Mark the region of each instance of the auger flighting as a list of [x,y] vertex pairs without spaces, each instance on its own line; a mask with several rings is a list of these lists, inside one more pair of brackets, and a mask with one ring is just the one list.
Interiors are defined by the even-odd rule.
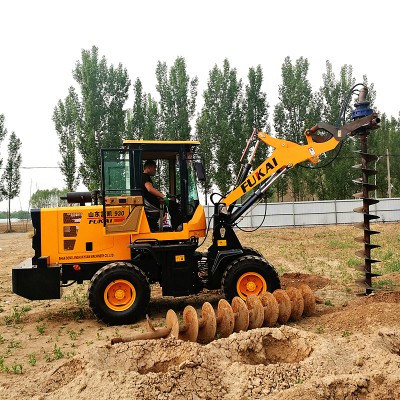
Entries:
[[246,331],[263,327],[274,327],[277,323],[286,324],[289,320],[297,321],[303,316],[312,316],[316,310],[316,299],[311,289],[308,285],[303,284],[298,287],[289,287],[285,290],[277,289],[273,293],[267,292],[262,293],[259,297],[255,295],[249,295],[245,301],[237,296],[232,299],[232,305],[225,299],[219,299],[216,314],[210,302],[205,302],[202,307],[201,319],[192,305],[186,306],[183,312],[183,324],[179,324],[178,316],[172,309],[168,310],[166,317],[166,327],[155,329],[147,316],[147,332],[137,334],[125,338],[119,337],[111,339],[111,345],[138,340],[160,339],[173,338],[206,344],[217,338],[226,338],[234,332]]
[[[375,161],[379,158],[375,155],[368,153],[368,143],[367,139],[371,130],[378,128],[379,118],[376,116],[376,124],[360,127],[352,133],[360,138],[360,149],[357,153],[361,156],[361,163],[352,167],[362,171],[362,177],[354,180],[355,184],[361,184],[361,191],[353,195],[354,197],[362,200],[362,206],[354,209],[355,212],[363,214],[363,221],[357,224],[356,227],[364,231],[363,236],[355,238],[356,241],[364,244],[364,249],[356,252],[357,256],[364,259],[364,264],[356,267],[359,270],[364,273],[365,277],[357,280],[357,282],[365,286],[365,295],[371,294],[373,290],[372,283],[372,278],[380,275],[372,272],[372,264],[380,261],[371,258],[371,250],[380,246],[375,244],[371,244],[371,236],[379,233],[379,231],[371,230],[370,221],[380,217],[370,213],[369,206],[379,202],[379,200],[370,197],[369,192],[376,189],[376,185],[369,183],[369,177],[374,175],[378,172],[367,164]],[[363,117],[374,115],[373,110],[369,107],[370,103],[367,100],[368,89],[364,85],[359,92],[358,100],[352,113],[352,117],[355,121]]]

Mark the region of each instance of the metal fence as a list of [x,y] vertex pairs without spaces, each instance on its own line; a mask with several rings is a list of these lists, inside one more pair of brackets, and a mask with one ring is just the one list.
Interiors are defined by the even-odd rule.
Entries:
[[[261,203],[254,207],[242,220],[238,225],[242,228],[254,228],[259,226],[267,228],[292,226],[297,227],[306,226],[356,223],[362,221],[362,214],[353,212],[354,208],[362,207],[362,200],[357,199],[355,200],[338,200],[295,202],[267,203],[267,204]],[[400,222],[400,198],[381,198],[378,203],[370,206],[370,213],[381,217],[376,222]],[[206,215],[209,217],[213,215],[213,205],[205,206]]]

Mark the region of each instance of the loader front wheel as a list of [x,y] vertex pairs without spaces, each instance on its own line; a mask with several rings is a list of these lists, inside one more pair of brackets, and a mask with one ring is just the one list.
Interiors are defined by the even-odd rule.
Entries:
[[150,287],[146,275],[137,267],[131,264],[123,262],[116,262],[107,265],[98,270],[91,280],[88,291],[89,299],[89,305],[96,316],[105,323],[113,325],[127,324],[132,322],[144,315],[150,299]]
[[241,297],[245,301],[250,294],[258,296],[262,293],[267,291],[272,292],[275,290],[280,288],[280,281],[278,275],[273,266],[272,266],[263,258],[253,255],[245,255],[233,261],[226,269],[222,278],[222,288],[226,298],[229,302],[236,296]]

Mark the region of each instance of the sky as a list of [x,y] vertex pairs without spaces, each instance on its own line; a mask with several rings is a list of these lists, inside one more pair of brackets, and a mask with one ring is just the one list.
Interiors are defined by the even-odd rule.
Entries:
[[[170,68],[178,56],[185,57],[188,75],[199,78],[198,106],[201,102],[201,94],[206,89],[209,71],[217,64],[220,68],[225,57],[245,83],[249,68],[261,65],[264,75],[263,89],[267,94],[271,115],[278,100],[278,89],[281,82],[281,67],[286,55],[294,61],[300,57],[307,58],[310,64],[308,76],[314,90],[320,88],[327,59],[331,62],[337,78],[342,65],[352,65],[356,82],[361,82],[363,75],[367,75],[369,83],[374,83],[377,94],[376,107],[388,115],[398,117],[400,109],[400,82],[398,78],[400,63],[396,41],[399,36],[400,3],[384,0],[379,2],[368,0],[361,1],[265,0],[204,0],[195,2],[188,0],[160,0],[146,1],[124,0],[107,1],[101,0],[1,0],[0,8],[0,114],[4,114],[9,135],[13,130],[22,142],[21,192],[11,203],[11,211],[28,209],[30,196],[38,189],[62,188],[64,184],[59,168],[58,138],[51,118],[56,103],[67,96],[69,86],[76,85],[72,75],[75,64],[81,57],[81,49],[89,49],[94,45],[98,47],[100,56],[105,56],[109,64],[117,65],[121,63],[127,70],[132,83],[139,77],[146,92],[157,97],[155,71],[158,60],[166,63]],[[1,144],[1,157],[6,163],[8,137]],[[132,107],[133,87],[125,107]],[[1,201],[0,212],[8,208],[6,201]]]

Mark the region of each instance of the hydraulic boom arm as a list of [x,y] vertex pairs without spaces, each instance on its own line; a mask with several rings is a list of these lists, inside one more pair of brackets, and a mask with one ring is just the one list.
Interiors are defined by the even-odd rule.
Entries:
[[[275,138],[263,132],[258,132],[258,138],[263,142],[274,149],[271,155],[257,168],[248,176],[231,192],[221,201],[227,207],[234,203],[245,194],[259,185],[272,178],[275,174],[279,174],[301,162],[308,160],[314,164],[319,162],[319,156],[324,153],[333,149],[343,140],[355,133],[358,129],[366,127],[373,129],[379,123],[379,119],[376,113],[367,116],[345,125],[340,128],[321,122],[305,132],[307,144],[301,145],[285,140]],[[318,135],[316,131],[323,131],[323,135]]]

